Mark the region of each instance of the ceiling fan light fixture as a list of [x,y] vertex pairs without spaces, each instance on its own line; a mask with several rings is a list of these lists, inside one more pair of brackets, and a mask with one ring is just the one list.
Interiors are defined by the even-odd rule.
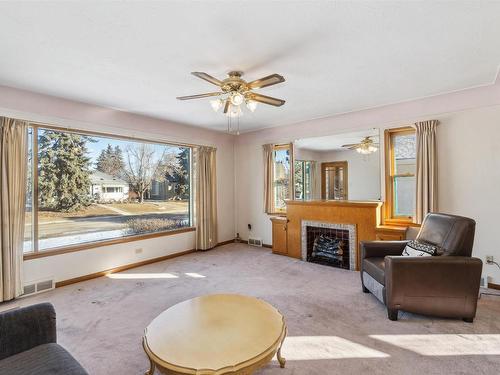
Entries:
[[244,101],[244,97],[241,93],[237,92],[234,92],[236,93],[232,94],[230,99],[231,103],[233,106],[237,106],[241,105]]
[[243,115],[243,113],[240,106],[231,105],[229,110],[227,111],[226,116],[233,118],[239,117]]
[[356,149],[357,152],[364,155],[370,154],[375,152],[379,149],[378,148],[372,145],[368,144],[363,144],[359,146]]
[[214,111],[214,112],[218,112],[221,107],[222,109],[223,103],[222,99],[215,99],[210,101],[211,106]]
[[246,103],[247,108],[252,112],[255,112],[256,108],[257,108],[258,102],[252,100],[248,100]]

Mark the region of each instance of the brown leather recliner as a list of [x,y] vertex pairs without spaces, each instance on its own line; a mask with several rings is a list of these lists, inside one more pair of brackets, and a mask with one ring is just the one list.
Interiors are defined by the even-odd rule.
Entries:
[[416,239],[419,241],[438,246],[438,256],[416,257],[400,256],[408,241],[382,241],[360,242],[361,256],[361,279],[363,292],[370,292],[387,306],[389,320],[397,320],[399,310],[428,315],[453,318],[461,318],[467,322],[472,322],[475,317],[483,262],[479,259],[471,257],[475,231],[475,221],[465,217],[430,212],[425,218]]

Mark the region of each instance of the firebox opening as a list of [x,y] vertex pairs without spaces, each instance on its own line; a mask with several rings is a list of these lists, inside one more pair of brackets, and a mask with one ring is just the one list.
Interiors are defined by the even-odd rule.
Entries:
[[346,269],[350,269],[349,230],[309,226],[306,227],[307,243],[307,261],[336,267]]

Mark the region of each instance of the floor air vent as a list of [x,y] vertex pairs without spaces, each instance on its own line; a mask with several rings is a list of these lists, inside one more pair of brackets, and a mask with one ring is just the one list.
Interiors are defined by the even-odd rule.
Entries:
[[262,240],[259,238],[249,238],[248,240],[248,244],[252,246],[262,247]]
[[54,289],[54,281],[51,279],[47,280],[43,280],[36,282],[31,283],[24,286],[24,292],[22,296],[25,296],[34,294]]

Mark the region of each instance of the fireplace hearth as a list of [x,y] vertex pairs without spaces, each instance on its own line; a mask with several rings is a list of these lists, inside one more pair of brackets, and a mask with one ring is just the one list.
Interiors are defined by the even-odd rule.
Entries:
[[355,255],[355,225],[303,221],[302,224],[302,259],[307,261],[349,270],[354,270],[356,262]]

